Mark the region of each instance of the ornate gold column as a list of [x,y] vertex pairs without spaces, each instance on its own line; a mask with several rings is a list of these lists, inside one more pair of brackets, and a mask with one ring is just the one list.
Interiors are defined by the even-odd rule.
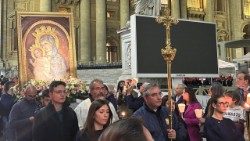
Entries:
[[[180,18],[180,1],[178,0],[172,0],[171,3],[171,9],[172,17],[176,18]],[[184,0],[180,0],[182,1]]]
[[123,28],[126,24],[126,23],[129,19],[129,0],[120,0],[120,28]]
[[83,64],[89,63],[90,59],[90,55],[91,41],[91,25],[90,4],[90,0],[81,0],[80,5],[80,48],[78,52],[79,58],[79,63],[85,63]]
[[96,63],[100,63],[102,64],[107,62],[106,59],[106,12],[106,0],[96,0]]
[[50,12],[51,10],[51,0],[40,0],[40,12]]
[[181,18],[187,19],[187,0],[180,0],[181,12],[180,16],[181,14]]

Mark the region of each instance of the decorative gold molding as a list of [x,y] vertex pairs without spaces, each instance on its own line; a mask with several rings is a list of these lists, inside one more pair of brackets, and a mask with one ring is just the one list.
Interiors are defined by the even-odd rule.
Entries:
[[192,8],[190,7],[187,9],[188,13],[188,17],[193,18],[195,18],[204,19],[205,15],[204,9],[198,8]]

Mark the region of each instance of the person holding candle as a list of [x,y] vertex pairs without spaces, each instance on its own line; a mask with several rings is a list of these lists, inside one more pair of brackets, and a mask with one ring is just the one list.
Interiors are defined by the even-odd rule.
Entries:
[[[180,116],[175,113],[175,108],[176,104],[174,100],[173,99],[169,99],[171,100],[167,100],[165,103],[165,107],[166,106],[169,113],[171,109],[173,113],[172,112],[173,116],[172,114],[173,120],[173,127],[176,131],[176,140],[179,141],[188,141],[189,139],[188,133],[184,123]],[[185,109],[185,105],[186,104],[180,103],[184,105],[184,109]],[[173,105],[172,106],[172,107],[169,106]]]
[[175,96],[172,98],[174,99],[176,104],[183,103],[184,102],[183,99],[182,95],[183,91],[187,86],[184,84],[178,84],[175,89]]
[[108,101],[103,99],[98,99],[94,101],[93,101],[89,109],[86,122],[85,121],[84,127],[83,129],[79,131],[76,137],[76,141],[97,141],[99,136],[100,136],[104,129],[109,126],[110,123],[111,125],[112,117],[112,113],[109,106]]
[[227,110],[228,105],[229,105],[224,95],[217,95],[213,97],[212,98],[211,102],[213,110],[213,115],[210,117],[206,118],[204,126],[204,135],[207,140],[208,141],[244,141],[244,138],[242,134],[237,130],[235,125],[233,121],[227,118],[224,118],[223,115]]
[[200,133],[199,120],[196,116],[195,113],[195,109],[202,109],[202,107],[201,105],[196,98],[195,93],[192,92],[190,88],[185,88],[183,93],[182,95],[186,105],[186,108],[183,114],[181,115],[183,120],[185,123],[187,128],[190,141],[201,141],[202,139]]
[[[184,103],[183,97],[182,94],[185,88],[186,87],[188,87],[184,84],[178,84],[175,89],[175,94],[173,98],[176,104],[175,106],[177,107],[178,104],[183,103]],[[177,109],[176,107],[175,112],[177,115],[180,115],[178,107]]]

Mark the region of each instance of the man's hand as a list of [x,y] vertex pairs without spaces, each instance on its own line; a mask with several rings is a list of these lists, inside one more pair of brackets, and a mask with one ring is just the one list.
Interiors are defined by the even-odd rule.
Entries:
[[205,118],[198,118],[199,122],[201,123],[205,123]]
[[167,129],[168,134],[168,138],[171,139],[176,139],[176,131],[173,129]]

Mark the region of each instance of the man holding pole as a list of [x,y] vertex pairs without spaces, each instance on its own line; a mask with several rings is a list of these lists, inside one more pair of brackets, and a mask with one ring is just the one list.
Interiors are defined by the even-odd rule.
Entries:
[[158,85],[154,84],[148,84],[145,89],[145,94],[144,92],[143,97],[145,102],[144,105],[133,114],[133,117],[135,117],[143,120],[144,126],[149,130],[153,137],[155,141],[165,141],[171,139],[177,139],[176,132],[174,129],[169,129],[169,125],[166,122],[168,118],[168,113],[166,107],[161,107],[162,100],[161,96],[162,94],[160,89]]

